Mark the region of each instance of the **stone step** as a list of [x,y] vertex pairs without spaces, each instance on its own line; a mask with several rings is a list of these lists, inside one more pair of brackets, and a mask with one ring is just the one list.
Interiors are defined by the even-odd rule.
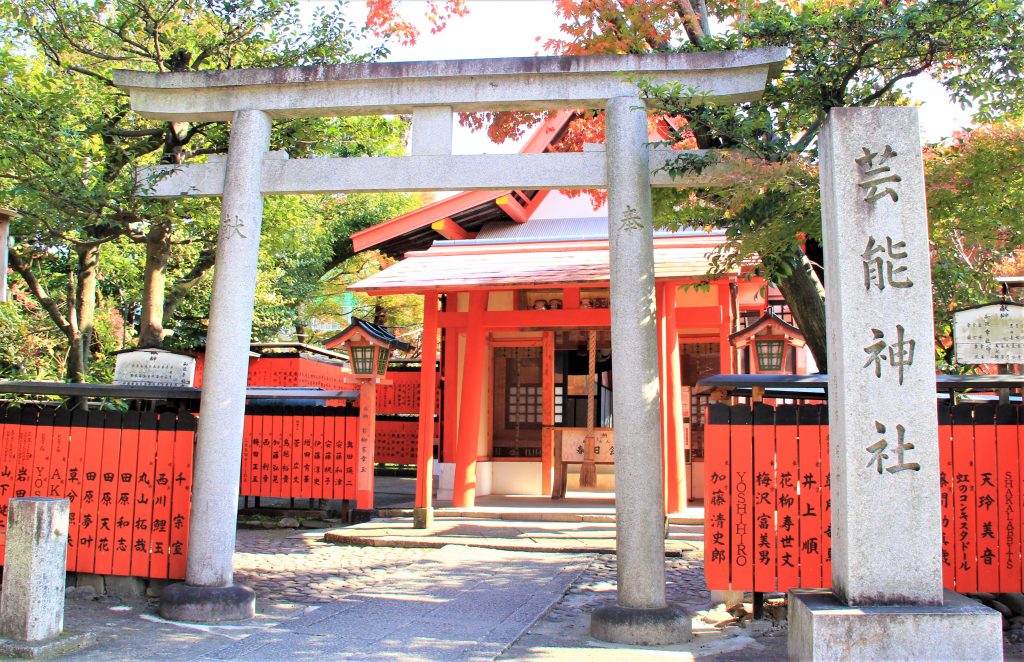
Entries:
[[[549,509],[513,509],[501,508],[473,509],[435,508],[434,513],[435,518],[494,519],[525,522],[534,521],[581,523],[614,523],[616,519],[613,513],[579,513]],[[669,515],[669,523],[675,525],[700,525],[704,523],[703,515],[677,513]],[[377,511],[378,518],[413,517],[413,508],[382,508]]]

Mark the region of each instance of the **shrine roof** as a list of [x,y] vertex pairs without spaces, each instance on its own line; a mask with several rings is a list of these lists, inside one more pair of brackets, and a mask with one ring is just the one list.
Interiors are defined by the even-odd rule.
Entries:
[[[607,238],[563,239],[530,238],[521,240],[496,238],[481,240],[435,242],[429,250],[408,253],[401,262],[352,285],[349,289],[377,295],[424,292],[432,290],[445,291],[480,289],[500,289],[563,286],[593,286],[609,283],[609,254]],[[724,241],[724,235],[694,232],[656,237],[654,243],[655,276],[658,281],[703,279],[710,267],[709,253]]]
[[[357,252],[372,248],[393,256],[400,256],[408,251],[426,249],[439,234],[431,228],[431,223],[447,217],[467,232],[475,233],[488,223],[516,218],[520,224],[550,192],[545,190],[518,191],[504,190],[466,191],[431,203],[412,211],[352,234],[353,249]],[[520,150],[522,154],[547,152],[562,137],[574,113],[570,111],[559,111],[540,124]],[[503,198],[507,203],[498,204]]]

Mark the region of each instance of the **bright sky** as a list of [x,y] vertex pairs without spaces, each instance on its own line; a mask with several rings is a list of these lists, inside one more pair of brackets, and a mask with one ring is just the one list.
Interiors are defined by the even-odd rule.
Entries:
[[[389,61],[486,58],[543,55],[541,42],[558,34],[561,21],[556,17],[552,0],[468,0],[469,15],[454,18],[441,33],[431,34],[424,18],[425,2],[421,0],[403,0],[399,6],[404,17],[421,26],[421,35],[416,45],[411,47],[393,46]],[[912,86],[912,97],[922,102],[920,113],[923,141],[937,142],[970,123],[969,114],[951,103],[940,86],[928,77],[920,77]],[[457,153],[504,152],[517,151],[518,144],[494,145],[483,133],[475,134],[456,126],[455,149]],[[365,3],[356,0],[350,3],[353,19],[365,14]]]

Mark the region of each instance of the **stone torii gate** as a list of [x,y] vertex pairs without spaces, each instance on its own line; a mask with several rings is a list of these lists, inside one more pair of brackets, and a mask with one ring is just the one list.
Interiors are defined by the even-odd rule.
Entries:
[[[195,461],[194,487],[186,581],[164,589],[160,613],[170,619],[201,621],[237,620],[254,616],[254,593],[233,581],[233,555],[248,356],[264,194],[391,191],[608,188],[613,353],[632,357],[615,376],[618,588],[616,605],[593,614],[592,633],[605,640],[650,644],[677,643],[689,637],[689,617],[666,602],[663,537],[659,398],[652,232],[651,186],[705,186],[717,184],[713,170],[689,179],[672,180],[658,168],[681,152],[649,150],[646,109],[637,87],[624,73],[662,83],[677,81],[717,103],[740,103],[758,98],[787,55],[784,48],[728,52],[629,56],[552,57],[321,66],[175,73],[116,72],[115,85],[130,92],[133,111],[153,120],[232,122],[227,160],[154,168],[142,173],[144,197],[215,196],[223,197]],[[554,154],[452,155],[452,113],[467,111],[579,109],[604,109],[607,120],[605,151]],[[412,114],[410,157],[295,159],[268,151],[273,119],[366,114]],[[429,429],[419,445],[430,444]]]

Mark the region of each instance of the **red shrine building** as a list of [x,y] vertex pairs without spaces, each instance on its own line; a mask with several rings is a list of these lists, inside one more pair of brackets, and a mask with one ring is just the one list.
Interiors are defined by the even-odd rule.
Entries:
[[[561,495],[579,489],[581,468],[586,459],[596,463],[596,480],[587,479],[595,491],[613,491],[615,366],[631,358],[611,355],[607,217],[585,197],[572,199],[550,190],[465,191],[352,235],[355,251],[375,249],[402,259],[398,263],[350,287],[372,295],[417,294],[424,296],[424,338],[439,337],[437,378],[442,385],[440,425],[434,429],[435,456],[440,464],[438,501],[450,498],[455,506],[469,506],[482,495]],[[677,512],[703,495],[703,418],[708,396],[693,393],[697,380],[712,374],[742,372],[804,373],[813,366],[797,329],[771,312],[784,306],[779,294],[749,273],[732,272],[708,283],[709,254],[725,240],[721,233],[686,230],[654,233],[657,317],[646,322],[657,326],[660,362],[664,472],[667,512]],[[521,151],[543,153],[560,139],[572,116],[564,111],[544,122]],[[596,439],[589,448],[582,441]]]

